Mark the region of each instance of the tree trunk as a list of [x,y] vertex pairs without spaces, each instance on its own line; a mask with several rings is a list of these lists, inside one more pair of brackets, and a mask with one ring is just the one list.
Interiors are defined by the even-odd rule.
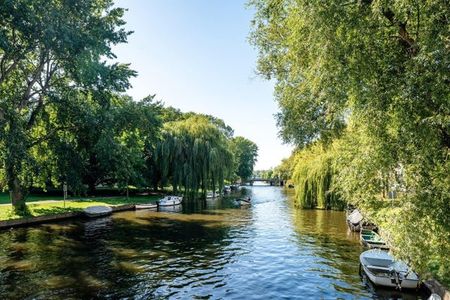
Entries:
[[19,179],[16,177],[10,181],[10,186],[9,184],[11,202],[15,210],[24,210],[25,208],[25,200],[24,198],[22,189],[20,185]]
[[93,195],[95,194],[96,189],[96,185],[95,180],[90,179],[88,182],[88,194],[92,196]]

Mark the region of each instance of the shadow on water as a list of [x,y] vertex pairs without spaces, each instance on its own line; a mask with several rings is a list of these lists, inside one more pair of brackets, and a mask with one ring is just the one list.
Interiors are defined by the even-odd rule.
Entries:
[[418,299],[416,295],[375,289],[358,276],[358,256],[362,250],[356,235],[347,233],[343,212],[293,209],[289,194],[285,195],[280,188],[272,187],[255,187],[248,190],[252,200],[252,206],[245,209],[236,208],[232,197],[212,199],[199,203],[188,204],[158,212],[147,210],[121,212],[105,218],[64,222],[0,232],[0,294],[2,299],[137,298],[215,298],[238,299],[276,298],[332,298]]

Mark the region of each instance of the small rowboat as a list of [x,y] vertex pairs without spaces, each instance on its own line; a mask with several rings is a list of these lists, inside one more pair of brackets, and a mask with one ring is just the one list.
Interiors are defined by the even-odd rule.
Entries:
[[386,243],[380,236],[380,235],[373,231],[368,229],[361,229],[360,234],[360,240],[362,244],[366,247],[371,248],[384,249],[388,250],[389,248],[386,244]]
[[157,205],[160,206],[171,206],[180,205],[182,201],[183,198],[178,196],[167,196],[157,201]]
[[419,287],[420,281],[418,275],[414,272],[402,261],[395,260],[394,257],[387,252],[377,249],[371,249],[360,254],[360,261],[362,269],[367,276],[375,285],[396,288],[400,289],[404,288],[409,289],[415,289]]
[[158,205],[157,204],[149,203],[147,204],[137,204],[135,205],[135,209],[157,209],[158,207]]
[[245,198],[242,198],[236,199],[237,203],[241,206],[244,206],[251,205],[251,198],[249,197]]
[[108,206],[90,206],[86,208],[83,211],[85,215],[91,218],[106,216],[111,214],[112,212],[112,208]]

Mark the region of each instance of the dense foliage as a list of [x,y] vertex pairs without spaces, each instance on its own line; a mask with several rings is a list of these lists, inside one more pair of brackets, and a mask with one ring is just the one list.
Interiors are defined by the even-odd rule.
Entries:
[[93,193],[98,186],[123,189],[133,186],[141,188],[165,188],[170,183],[176,193],[181,187],[186,195],[197,195],[198,191],[221,188],[225,180],[231,181],[242,174],[243,170],[252,169],[256,159],[256,147],[250,148],[241,147],[236,141],[249,141],[240,137],[233,138],[233,130],[222,120],[212,116],[193,113],[184,113],[155,101],[153,95],[136,102],[124,93],[129,86],[129,78],[137,75],[124,64],[115,63],[115,56],[111,49],[113,45],[126,42],[129,33],[123,30],[123,9],[113,7],[113,0],[46,1],[0,0],[0,188],[10,191],[12,203],[17,210],[24,209],[27,192],[32,188],[60,188],[66,182],[71,194]]
[[168,122],[164,126],[161,139],[157,146],[156,155],[156,164],[160,171],[161,177],[161,181],[163,185],[170,179],[175,192],[178,192],[178,187],[182,187],[187,195],[195,196],[200,189],[205,196],[208,189],[215,191],[218,187],[221,191],[225,179],[231,177],[234,165],[231,163],[233,159],[233,154],[230,150],[230,142],[222,131],[206,117],[194,115],[184,120]]
[[33,158],[34,147],[57,132],[60,128],[52,119],[55,110],[62,105],[69,90],[82,92],[90,89],[97,100],[107,98],[113,93],[123,91],[128,87],[128,78],[134,74],[126,65],[106,63],[103,59],[114,57],[110,47],[114,44],[126,41],[127,33],[121,29],[123,9],[112,8],[112,1],[103,1],[83,0],[76,3],[64,1],[10,1],[2,0],[0,6],[0,143],[4,176],[12,196],[13,203],[18,207],[24,206],[23,188],[32,183],[37,163]]
[[302,151],[298,151],[295,155],[295,159],[292,178],[295,183],[296,191],[296,197],[300,206],[304,208],[337,209],[343,209],[345,204],[334,190],[335,168],[333,153],[331,149],[326,149],[320,145],[312,145]]
[[[403,0],[391,1],[355,1],[253,0],[249,3],[256,8],[251,39],[260,51],[258,68],[263,75],[276,80],[275,94],[281,110],[277,117],[282,136],[285,141],[294,143],[301,149],[292,161],[295,165],[294,177],[299,200],[307,204],[323,202],[323,188],[311,189],[313,182],[319,183],[330,174],[332,185],[328,191],[338,193],[345,200],[360,207],[367,216],[379,224],[394,248],[395,253],[408,261],[420,272],[430,270],[442,280],[450,280],[450,243],[450,165],[449,158],[450,136],[450,7],[447,1],[437,0],[424,2]],[[305,198],[305,183],[312,194]]]
[[235,160],[234,164],[237,167],[236,174],[242,181],[248,180],[252,176],[253,172],[253,168],[256,162],[257,157],[258,153],[258,148],[256,144],[249,140],[243,137],[238,136],[231,140],[231,147],[234,154]]

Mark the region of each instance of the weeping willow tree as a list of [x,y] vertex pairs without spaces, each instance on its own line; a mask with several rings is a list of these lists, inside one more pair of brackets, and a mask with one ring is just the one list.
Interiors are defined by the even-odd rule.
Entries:
[[180,192],[180,188],[186,197],[193,198],[199,196],[199,194],[205,196],[207,190],[211,190],[222,189],[225,178],[229,178],[233,171],[233,156],[230,151],[229,140],[222,130],[205,116],[195,115],[184,120],[174,121],[165,123],[162,133],[162,137],[160,142],[156,148],[156,155],[157,167],[160,169],[161,179],[160,183],[163,188],[166,184],[171,184],[175,193]]
[[344,203],[333,190],[333,178],[335,174],[333,151],[325,149],[322,145],[314,145],[297,152],[293,158],[294,162],[293,180],[295,185],[297,205],[303,208],[338,209],[343,208]]

